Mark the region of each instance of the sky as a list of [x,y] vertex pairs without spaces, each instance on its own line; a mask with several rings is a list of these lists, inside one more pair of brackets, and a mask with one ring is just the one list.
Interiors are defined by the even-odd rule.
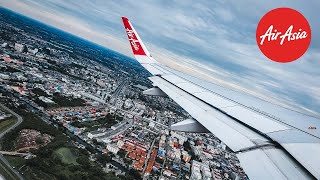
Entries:
[[[289,108],[305,112],[319,117],[320,111],[320,23],[318,17],[320,5],[320,0],[310,0],[306,1],[296,0],[271,0],[267,1],[247,0],[236,1],[218,0],[197,1],[185,0],[164,0],[160,1],[148,0],[135,1],[131,0],[40,0],[0,0],[0,5],[9,9],[63,30],[129,56],[133,57],[121,20],[121,16],[128,17],[154,58],[168,66],[217,84],[230,88],[248,93]],[[271,61],[260,52],[255,39],[257,25],[262,16],[271,10],[280,7],[289,7],[297,10],[303,14],[309,22],[312,32],[312,40],[309,48],[305,55],[296,61],[284,64]]]

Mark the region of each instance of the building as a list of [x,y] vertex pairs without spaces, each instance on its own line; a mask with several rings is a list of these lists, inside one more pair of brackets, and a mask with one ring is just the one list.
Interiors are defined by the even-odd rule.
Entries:
[[118,154],[116,153],[120,150],[119,149],[116,145],[108,144],[106,148],[107,148],[107,150],[115,154]]
[[176,132],[172,132],[172,137],[176,137],[179,141],[179,145],[180,143],[182,145],[186,140],[187,142],[187,137],[181,135]]
[[121,140],[120,139],[117,143],[117,145],[119,148],[123,148],[122,147],[124,144],[125,143]]
[[18,52],[21,53],[28,51],[27,50],[26,46],[21,44],[15,43],[14,49]]
[[39,99],[44,102],[50,104],[54,104],[55,102],[48,98],[43,96],[40,96]]
[[7,44],[6,42],[2,44],[1,47],[4,48],[8,47],[8,42]]
[[192,162],[191,173],[190,179],[197,180],[210,180],[212,179],[212,175],[210,169],[208,165],[201,163],[197,161],[193,160]]
[[182,151],[181,155],[182,154],[183,155],[183,159],[185,162],[189,162],[191,159],[191,155],[188,155],[190,154],[186,151]]
[[89,136],[87,137],[91,139],[103,136],[107,134],[107,132],[97,131],[91,131],[93,132],[89,132],[87,136]]
[[214,180],[222,180],[221,174],[220,170],[216,169],[213,169],[212,173],[213,179]]
[[10,79],[10,76],[9,75],[0,73],[0,78],[3,79],[7,79],[5,80]]
[[130,99],[126,99],[124,103],[124,107],[125,109],[129,109],[133,107],[134,105],[132,100]]

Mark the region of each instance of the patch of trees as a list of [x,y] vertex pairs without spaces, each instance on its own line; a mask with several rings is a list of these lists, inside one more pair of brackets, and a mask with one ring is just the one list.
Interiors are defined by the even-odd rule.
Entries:
[[112,157],[106,154],[100,154],[100,156],[99,154],[97,158],[98,162],[99,162],[104,166],[107,164],[105,163],[110,163],[112,161]]
[[56,66],[52,64],[52,66],[48,66],[48,69],[54,71],[56,71],[62,74],[66,75],[75,79],[84,80],[83,78],[70,74],[64,67]]
[[102,127],[109,128],[117,123],[116,118],[116,116],[109,113],[105,116],[106,117],[101,118],[100,117],[97,121],[102,125],[104,126]]
[[66,97],[58,93],[54,93],[52,98],[55,103],[59,106],[62,107],[68,107],[85,106],[85,100],[84,100],[80,98]]
[[86,67],[79,64],[73,63],[72,63],[68,66],[73,67],[75,67],[81,69],[85,69]]
[[48,59],[46,59],[48,63],[53,64],[51,65],[56,65],[58,63],[56,61]]
[[21,72],[21,71],[17,69],[10,66],[5,66],[7,67],[0,67],[0,71],[3,72],[11,72],[9,73]]
[[120,149],[117,154],[122,158],[125,158],[126,154],[126,153],[127,152],[122,149]]
[[44,108],[45,108],[49,107],[47,103],[44,102],[38,98],[33,99],[34,102],[40,106]]
[[32,89],[32,92],[37,95],[40,96],[48,96],[46,92],[39,88],[36,88]]

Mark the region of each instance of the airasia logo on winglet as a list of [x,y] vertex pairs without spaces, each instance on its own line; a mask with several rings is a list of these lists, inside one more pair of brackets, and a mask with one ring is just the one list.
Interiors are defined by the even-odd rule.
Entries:
[[276,28],[273,33],[273,25],[270,25],[270,26],[264,35],[260,36],[261,40],[260,45],[263,45],[264,42],[267,37],[267,41],[275,41],[278,39],[279,35],[281,35],[280,37],[281,41],[280,40],[280,45],[283,45],[284,41],[287,39],[288,42],[296,40],[303,39],[307,38],[308,34],[306,31],[302,31],[300,28],[298,32],[292,32],[294,26],[292,24],[282,36],[282,32],[277,32]]
[[127,28],[126,27],[126,31],[129,38],[129,41],[133,48],[137,51],[141,48],[139,48],[140,46],[136,43],[140,42],[136,39],[135,40],[135,35],[133,31],[134,30],[131,30]]

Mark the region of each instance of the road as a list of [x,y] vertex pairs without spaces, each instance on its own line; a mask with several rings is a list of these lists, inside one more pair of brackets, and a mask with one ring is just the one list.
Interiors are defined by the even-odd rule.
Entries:
[[[13,129],[15,128],[22,123],[23,120],[22,117],[14,112],[13,111],[2,104],[0,102],[0,107],[4,110],[10,113],[17,118],[17,122],[12,126],[6,130],[4,132],[0,133],[0,139],[7,133]],[[4,157],[1,153],[0,156],[0,160],[6,165],[8,169],[16,175],[19,179],[24,180],[24,178],[18,171],[13,168],[10,164]]]
[[126,79],[120,83],[112,95],[112,98],[110,99],[114,99],[113,103],[111,104],[115,105],[117,101],[117,99],[122,90],[128,82]]
[[17,114],[2,104],[0,102],[0,108],[1,108],[10,113],[17,118],[17,122],[12,126],[6,130],[4,132],[0,133],[0,139],[7,133],[18,126],[18,125],[22,123],[23,120],[21,116]]
[[0,154],[4,155],[19,156],[24,156],[33,155],[30,153],[22,153],[15,151],[9,152],[11,151],[0,151]]

